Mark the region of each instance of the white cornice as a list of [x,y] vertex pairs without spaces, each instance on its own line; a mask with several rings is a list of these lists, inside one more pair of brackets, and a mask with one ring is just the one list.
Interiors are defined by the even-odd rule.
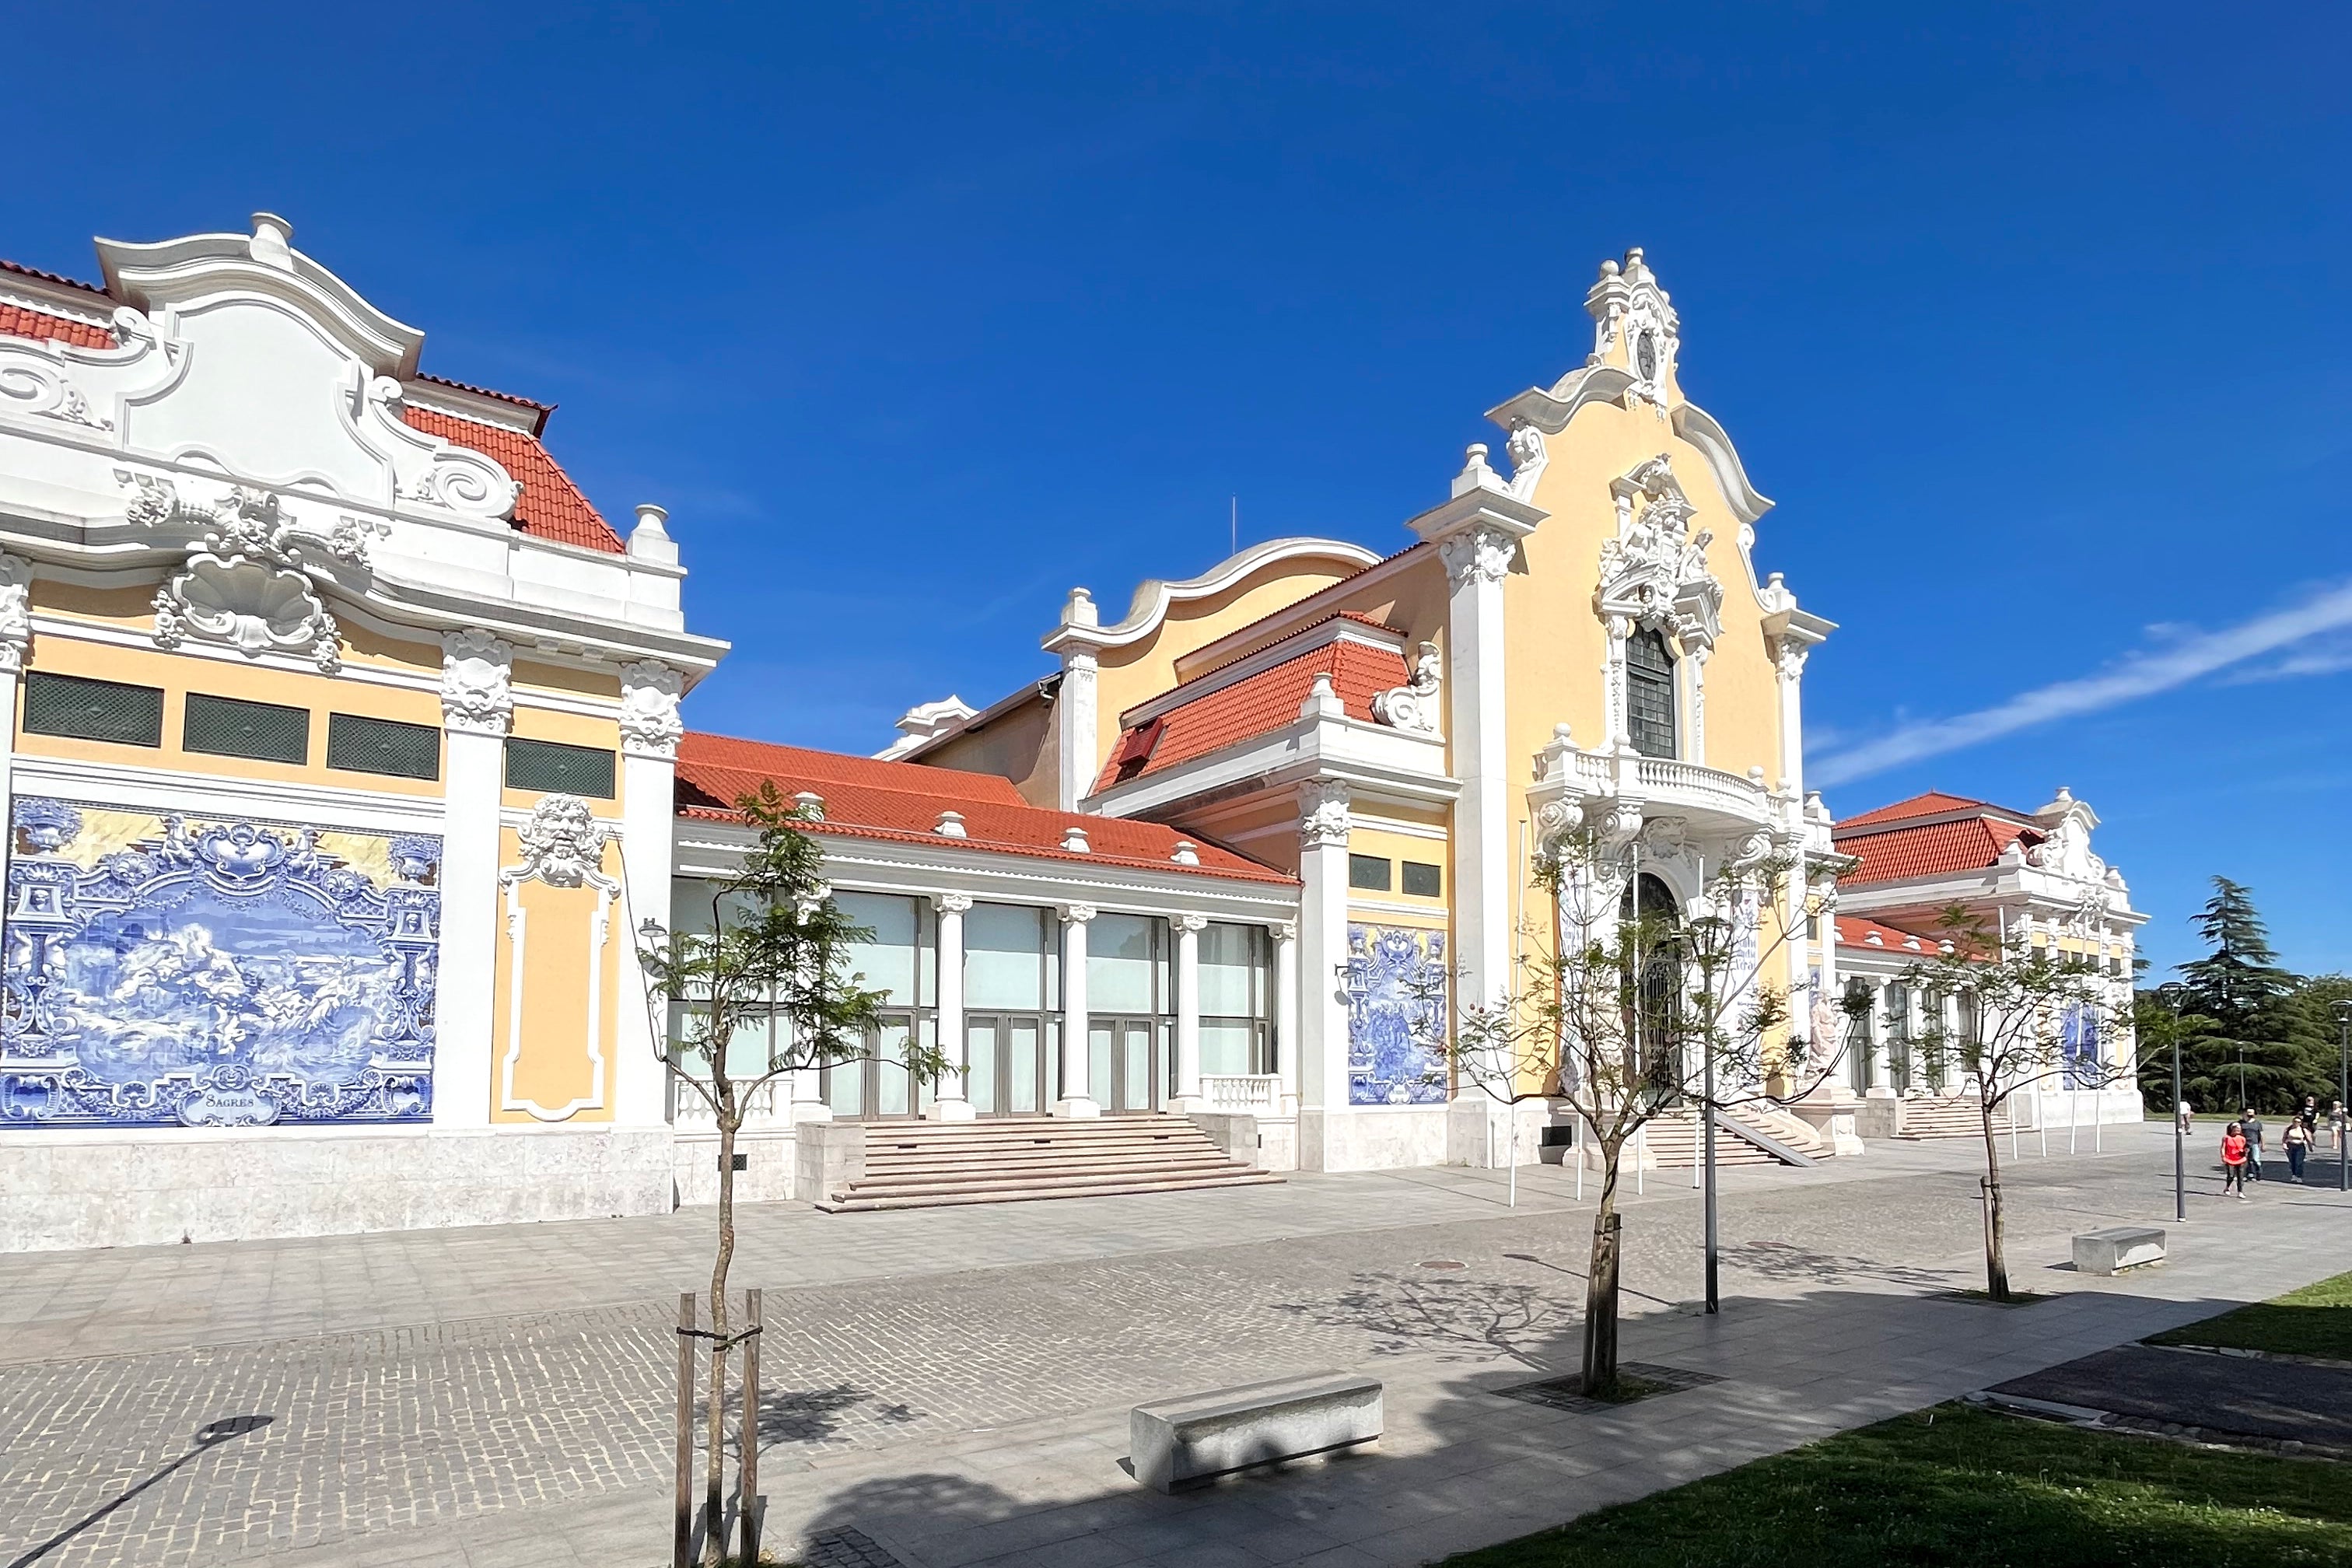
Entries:
[[417,378],[402,383],[401,395],[404,403],[461,419],[506,429],[536,438],[541,430],[545,410],[536,407],[528,407],[465,388]]
[[[1592,403],[1618,404],[1637,382],[1627,371],[1603,363],[1572,373],[1549,391],[1532,387],[1488,412],[1488,418],[1507,431],[1517,420],[1525,419],[1548,435],[1558,435],[1580,408]],[[1701,451],[1738,521],[1753,525],[1774,503],[1755,489],[1729,438],[1717,419],[1695,404],[1680,400],[1672,406],[1671,420],[1675,433]]]
[[1047,650],[1058,653],[1067,647],[1103,648],[1125,647],[1141,640],[1159,628],[1174,604],[1214,596],[1265,567],[1286,562],[1322,558],[1340,562],[1353,574],[1376,564],[1381,558],[1363,547],[1338,540],[1296,537],[1265,542],[1237,552],[1200,576],[1181,581],[1148,580],[1138,587],[1126,617],[1112,626],[1099,626],[1066,623],[1042,641]]
[[1390,578],[1428,562],[1414,545],[1211,642],[1177,657],[1173,665],[1180,679],[1190,679],[1219,668],[1244,652],[1252,652],[1297,635],[1298,631],[1337,613],[1332,607],[1335,602],[1371,591]]
[[86,804],[151,812],[175,811],[218,816],[247,816],[372,834],[410,831],[440,833],[446,808],[441,795],[409,795],[326,785],[306,781],[268,781],[202,775],[181,769],[153,768],[54,757],[19,750],[13,758],[12,788],[18,794],[49,794]]
[[1208,802],[1292,785],[1309,779],[1334,779],[1350,784],[1363,800],[1428,805],[1448,804],[1459,795],[1461,784],[1445,772],[1444,741],[1346,718],[1303,718],[1285,727],[1119,784],[1085,799],[1081,809],[1106,816],[1159,818]]

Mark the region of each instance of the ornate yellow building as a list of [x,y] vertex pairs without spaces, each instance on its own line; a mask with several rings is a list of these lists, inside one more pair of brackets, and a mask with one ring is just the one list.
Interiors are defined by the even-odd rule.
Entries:
[[[1584,823],[1629,846],[1665,896],[1686,901],[1716,867],[1769,846],[1830,855],[1829,816],[1802,790],[1801,671],[1830,626],[1754,564],[1763,500],[1718,423],[1683,394],[1679,319],[1638,250],[1600,269],[1583,363],[1493,408],[1504,457],[1474,446],[1440,501],[1407,520],[1393,555],[1313,538],[1256,544],[1193,580],[1146,583],[1115,620],[1075,590],[1043,644],[1056,668],[995,704],[926,703],[872,760],[683,731],[677,703],[727,649],[684,625],[678,550],[651,505],[623,540],[542,445],[547,407],[424,374],[421,332],[377,311],[261,214],[249,232],[99,247],[102,284],[0,269],[0,681],[11,704],[5,1010],[0,1010],[0,1249],[648,1212],[709,1196],[712,1143],[665,1077],[629,939],[645,920],[691,924],[750,840],[731,804],[763,779],[812,797],[835,894],[874,934],[858,964],[888,1002],[868,1060],[793,1077],[758,1110],[740,1179],[748,1196],[830,1198],[856,1187],[875,1129],[930,1123],[978,1151],[1005,1118],[1213,1135],[1217,1160],[1088,1191],[1504,1156],[1504,1114],[1482,1094],[1449,1092],[1443,1046],[1458,1005],[1509,988],[1545,837]],[[1801,910],[1748,911],[1771,985],[1836,987],[1834,942],[1771,941]],[[940,1041],[952,1070],[922,1085],[891,1064],[912,1038]]]

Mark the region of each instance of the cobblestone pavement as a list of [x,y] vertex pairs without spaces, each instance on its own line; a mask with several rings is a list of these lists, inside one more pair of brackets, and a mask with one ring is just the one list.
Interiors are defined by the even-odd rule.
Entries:
[[[6,1300],[18,1320],[0,1335],[0,1563],[184,1565],[227,1563],[457,1521],[656,1486],[668,1470],[676,1300],[652,1289],[699,1266],[700,1228],[681,1219],[635,1229],[645,1247],[583,1271],[594,1227],[534,1226],[411,1238],[348,1238],[96,1256],[79,1282],[68,1258],[37,1258]],[[1591,1222],[1559,1170],[1522,1171],[1524,1207],[1500,1211],[1489,1175],[1313,1177],[1283,1187],[1021,1205],[974,1220],[974,1210],[829,1217],[782,1206],[747,1212],[740,1283],[768,1289],[761,1429],[770,1473],[1134,1404],[1154,1395],[1330,1365],[1493,1363],[1549,1367],[1577,1320]],[[1947,1267],[1978,1235],[1973,1164],[1949,1146],[1891,1150],[1821,1173],[1743,1173],[1724,1199],[1727,1289],[1757,1296],[1837,1288],[1907,1293],[1968,1282]],[[2160,1176],[2152,1135],[2113,1131],[2115,1153],[2022,1161],[2011,1178],[2015,1234],[2060,1233],[2147,1213]],[[423,1321],[305,1333],[289,1326],[372,1321],[385,1310],[334,1276],[341,1260],[457,1249],[492,1258],[499,1247],[543,1261],[535,1295],[527,1265],[499,1261],[511,1285],[452,1296],[421,1274],[392,1295],[444,1310]],[[1625,1230],[1633,1306],[1669,1307],[1696,1291],[1698,1215],[1690,1191],[1667,1173],[1631,1205]],[[202,1277],[216,1310],[138,1312],[131,1292]],[[112,1312],[132,1353],[87,1354]],[[270,1297],[256,1310],[221,1282],[266,1276]],[[198,1429],[239,1415],[268,1423],[199,1445]],[[598,1286],[628,1299],[573,1304]]]

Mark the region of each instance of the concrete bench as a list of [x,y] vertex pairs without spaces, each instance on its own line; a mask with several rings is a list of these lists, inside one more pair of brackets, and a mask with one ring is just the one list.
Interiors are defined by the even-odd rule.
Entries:
[[2118,1226],[2073,1237],[2073,1263],[2078,1272],[2109,1277],[2126,1269],[2162,1261],[2166,1256],[2167,1233],[2162,1228],[2148,1226]]
[[1379,1439],[1383,1423],[1382,1384],[1377,1380],[1332,1372],[1233,1387],[1132,1409],[1130,1420],[1130,1462],[1140,1483],[1168,1493],[1243,1469],[1360,1446]]

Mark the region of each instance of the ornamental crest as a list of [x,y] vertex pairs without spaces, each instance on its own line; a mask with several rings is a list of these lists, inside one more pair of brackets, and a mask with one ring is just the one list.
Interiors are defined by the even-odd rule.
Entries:
[[0,987],[0,1126],[240,1126],[430,1121],[439,914],[438,838],[346,833],[241,818],[206,819],[20,796],[12,813],[16,851],[9,866]]
[[1668,457],[1662,454],[1613,482],[1619,535],[1601,543],[1596,607],[1600,614],[1670,630],[1686,646],[1712,646],[1719,633],[1723,590],[1706,563],[1712,532],[1690,527],[1695,510],[1673,473]]

